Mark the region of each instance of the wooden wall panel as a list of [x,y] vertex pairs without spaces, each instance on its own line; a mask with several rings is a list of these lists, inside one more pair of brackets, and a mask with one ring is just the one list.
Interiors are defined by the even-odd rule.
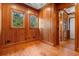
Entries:
[[39,17],[39,22],[40,32],[42,40],[46,41],[50,43],[54,43],[52,44],[57,45],[59,44],[59,11],[65,8],[67,8],[74,5],[73,3],[69,4],[67,3],[63,3],[65,4],[49,4],[44,7],[40,10]]
[[[62,35],[64,40],[69,40],[71,38],[68,38],[70,34],[69,35],[68,24],[69,18],[68,20],[68,15],[64,10],[63,12],[63,20],[66,22],[67,26],[66,24],[66,29],[63,28],[63,33],[62,31],[63,35]],[[63,23],[63,25],[64,25],[64,24]],[[66,34],[65,35],[65,33],[66,33]]]
[[79,4],[78,3],[74,6],[77,6],[75,7],[76,9],[75,18],[76,16],[75,21],[75,50],[79,51]]
[[[35,29],[30,28],[29,24],[30,26],[30,22],[28,19],[28,25],[29,23],[28,28],[28,37],[27,37],[29,40],[33,40],[33,38],[39,39],[40,37],[40,35],[39,28],[35,28]],[[39,21],[39,17],[38,16],[39,12],[36,12],[36,10],[31,10],[33,9],[27,8],[29,9],[29,13],[28,18],[29,19],[29,16],[34,15],[38,17],[38,21]],[[39,33],[38,34],[38,35],[35,34]]]
[[73,3],[57,3],[59,4],[55,4],[57,5],[57,9],[61,10],[62,9],[70,7],[76,5]]
[[2,8],[1,10],[1,2],[0,4],[0,48],[1,46],[1,28],[2,30],[1,25],[1,19],[2,21],[1,14],[2,16],[1,12]]
[[63,15],[62,11],[59,11],[59,39],[61,42],[63,37],[61,36],[63,35],[62,32],[63,28],[62,27],[62,20],[63,16],[61,15]]
[[[37,37],[32,37],[35,36],[39,36],[39,28],[35,29],[30,29],[29,26],[29,18],[30,14],[32,14],[37,15],[38,18],[38,12],[39,11],[32,9],[34,8],[31,8],[22,4],[2,4],[3,12],[2,26],[2,31],[3,29],[2,34],[2,41],[3,39],[2,44],[4,45],[18,43],[16,42],[20,42],[27,41],[25,42],[30,41],[37,39],[40,39]],[[16,28],[12,28],[11,25],[11,10],[14,10],[12,9],[21,11],[25,13],[25,28],[18,28],[20,29]],[[31,11],[31,13],[28,13],[28,11]],[[32,35],[30,34],[33,33]],[[7,43],[8,41],[9,43]],[[35,35],[35,33],[36,33],[36,34]],[[10,41],[11,42],[9,42],[9,41]]]
[[56,5],[54,4],[51,4],[47,5],[43,8],[40,10],[39,17],[39,25],[41,36],[42,39],[40,40],[44,40],[43,41],[48,43],[51,44],[57,45],[59,43],[57,42],[56,44],[57,39],[59,38],[58,35],[58,19],[56,17],[58,16],[57,13]]
[[[54,36],[55,34],[54,39],[54,45],[59,45],[59,9],[58,11],[57,7],[55,3],[54,7],[54,9],[52,5],[53,10],[52,15],[53,19],[51,19],[55,21],[51,24],[55,24],[54,28],[53,26],[54,30]],[[52,22],[52,21],[51,20],[51,22]],[[52,29],[51,28],[51,30],[52,30]]]

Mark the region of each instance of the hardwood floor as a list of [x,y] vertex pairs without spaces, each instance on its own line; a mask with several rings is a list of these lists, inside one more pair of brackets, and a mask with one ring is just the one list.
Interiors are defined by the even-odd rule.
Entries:
[[1,57],[2,56],[79,56],[79,52],[77,52],[67,48],[64,48],[61,46],[54,47],[43,42],[39,41],[32,41],[34,42],[24,43],[20,44],[11,46],[9,47],[7,47],[1,51],[2,53]]
[[70,40],[60,42],[60,45],[64,48],[66,48],[74,51],[75,49],[75,40],[73,39],[68,39]]

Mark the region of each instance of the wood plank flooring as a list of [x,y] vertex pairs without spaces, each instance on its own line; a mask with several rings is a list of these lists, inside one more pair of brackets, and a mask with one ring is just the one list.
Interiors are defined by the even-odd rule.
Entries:
[[60,42],[60,45],[64,48],[66,48],[74,51],[75,49],[75,40],[73,39],[74,40],[71,39],[66,40],[68,41],[64,41]]
[[77,52],[67,48],[64,48],[61,46],[54,47],[43,42],[39,41],[32,41],[34,42],[24,43],[15,45],[8,47],[7,47],[1,51],[2,53],[1,57],[2,56],[79,56],[79,52]]

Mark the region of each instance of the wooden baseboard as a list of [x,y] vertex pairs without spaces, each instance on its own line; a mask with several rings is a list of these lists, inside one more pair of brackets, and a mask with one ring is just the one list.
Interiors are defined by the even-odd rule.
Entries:
[[52,46],[54,46],[54,44],[48,41],[44,40],[39,40],[41,41]]
[[28,41],[26,40],[22,41],[10,44],[5,45],[1,48],[3,49],[14,45],[25,43],[28,43],[33,41],[37,41],[37,39],[32,40]]
[[76,49],[74,50],[78,52],[79,52],[79,48],[78,48]]

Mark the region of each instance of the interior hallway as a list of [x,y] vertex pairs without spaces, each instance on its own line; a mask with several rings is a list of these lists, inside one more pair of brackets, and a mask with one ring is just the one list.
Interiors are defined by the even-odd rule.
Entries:
[[[68,41],[63,41],[61,44],[59,41],[59,16],[58,14],[61,9],[68,7],[70,7],[76,5],[72,3],[70,4],[67,3],[63,4],[65,3],[56,4],[52,3],[48,4],[49,3],[45,4],[37,4],[27,3],[31,5],[30,6],[25,3],[21,4],[15,3],[14,4],[4,3],[5,4],[0,4],[0,55],[3,56],[79,56],[79,52],[76,51],[79,51],[79,42],[78,37],[79,39],[78,34],[79,32],[78,31],[79,27],[77,26],[79,26],[78,21],[79,23],[78,19],[79,15],[77,14],[79,14],[78,9],[79,11],[79,6],[77,3],[76,8],[76,17],[75,21],[76,23],[75,27],[76,31],[75,29],[76,36],[74,40],[70,41],[66,40]],[[38,8],[39,7],[34,7],[37,5],[42,5],[42,7]],[[16,15],[20,15],[19,17]],[[36,22],[34,25],[34,21]],[[31,18],[32,16],[33,18],[33,19]],[[76,46],[75,47],[75,48],[72,47]],[[18,21],[21,20],[23,21]],[[33,20],[33,24],[32,22]],[[33,5],[35,6],[32,6]],[[64,45],[65,44],[67,45]]]
[[75,50],[75,14],[76,10],[75,12],[75,6],[71,6],[71,7],[64,8],[59,11],[59,38],[60,44],[63,48],[65,48],[63,47],[68,48],[72,50]]

